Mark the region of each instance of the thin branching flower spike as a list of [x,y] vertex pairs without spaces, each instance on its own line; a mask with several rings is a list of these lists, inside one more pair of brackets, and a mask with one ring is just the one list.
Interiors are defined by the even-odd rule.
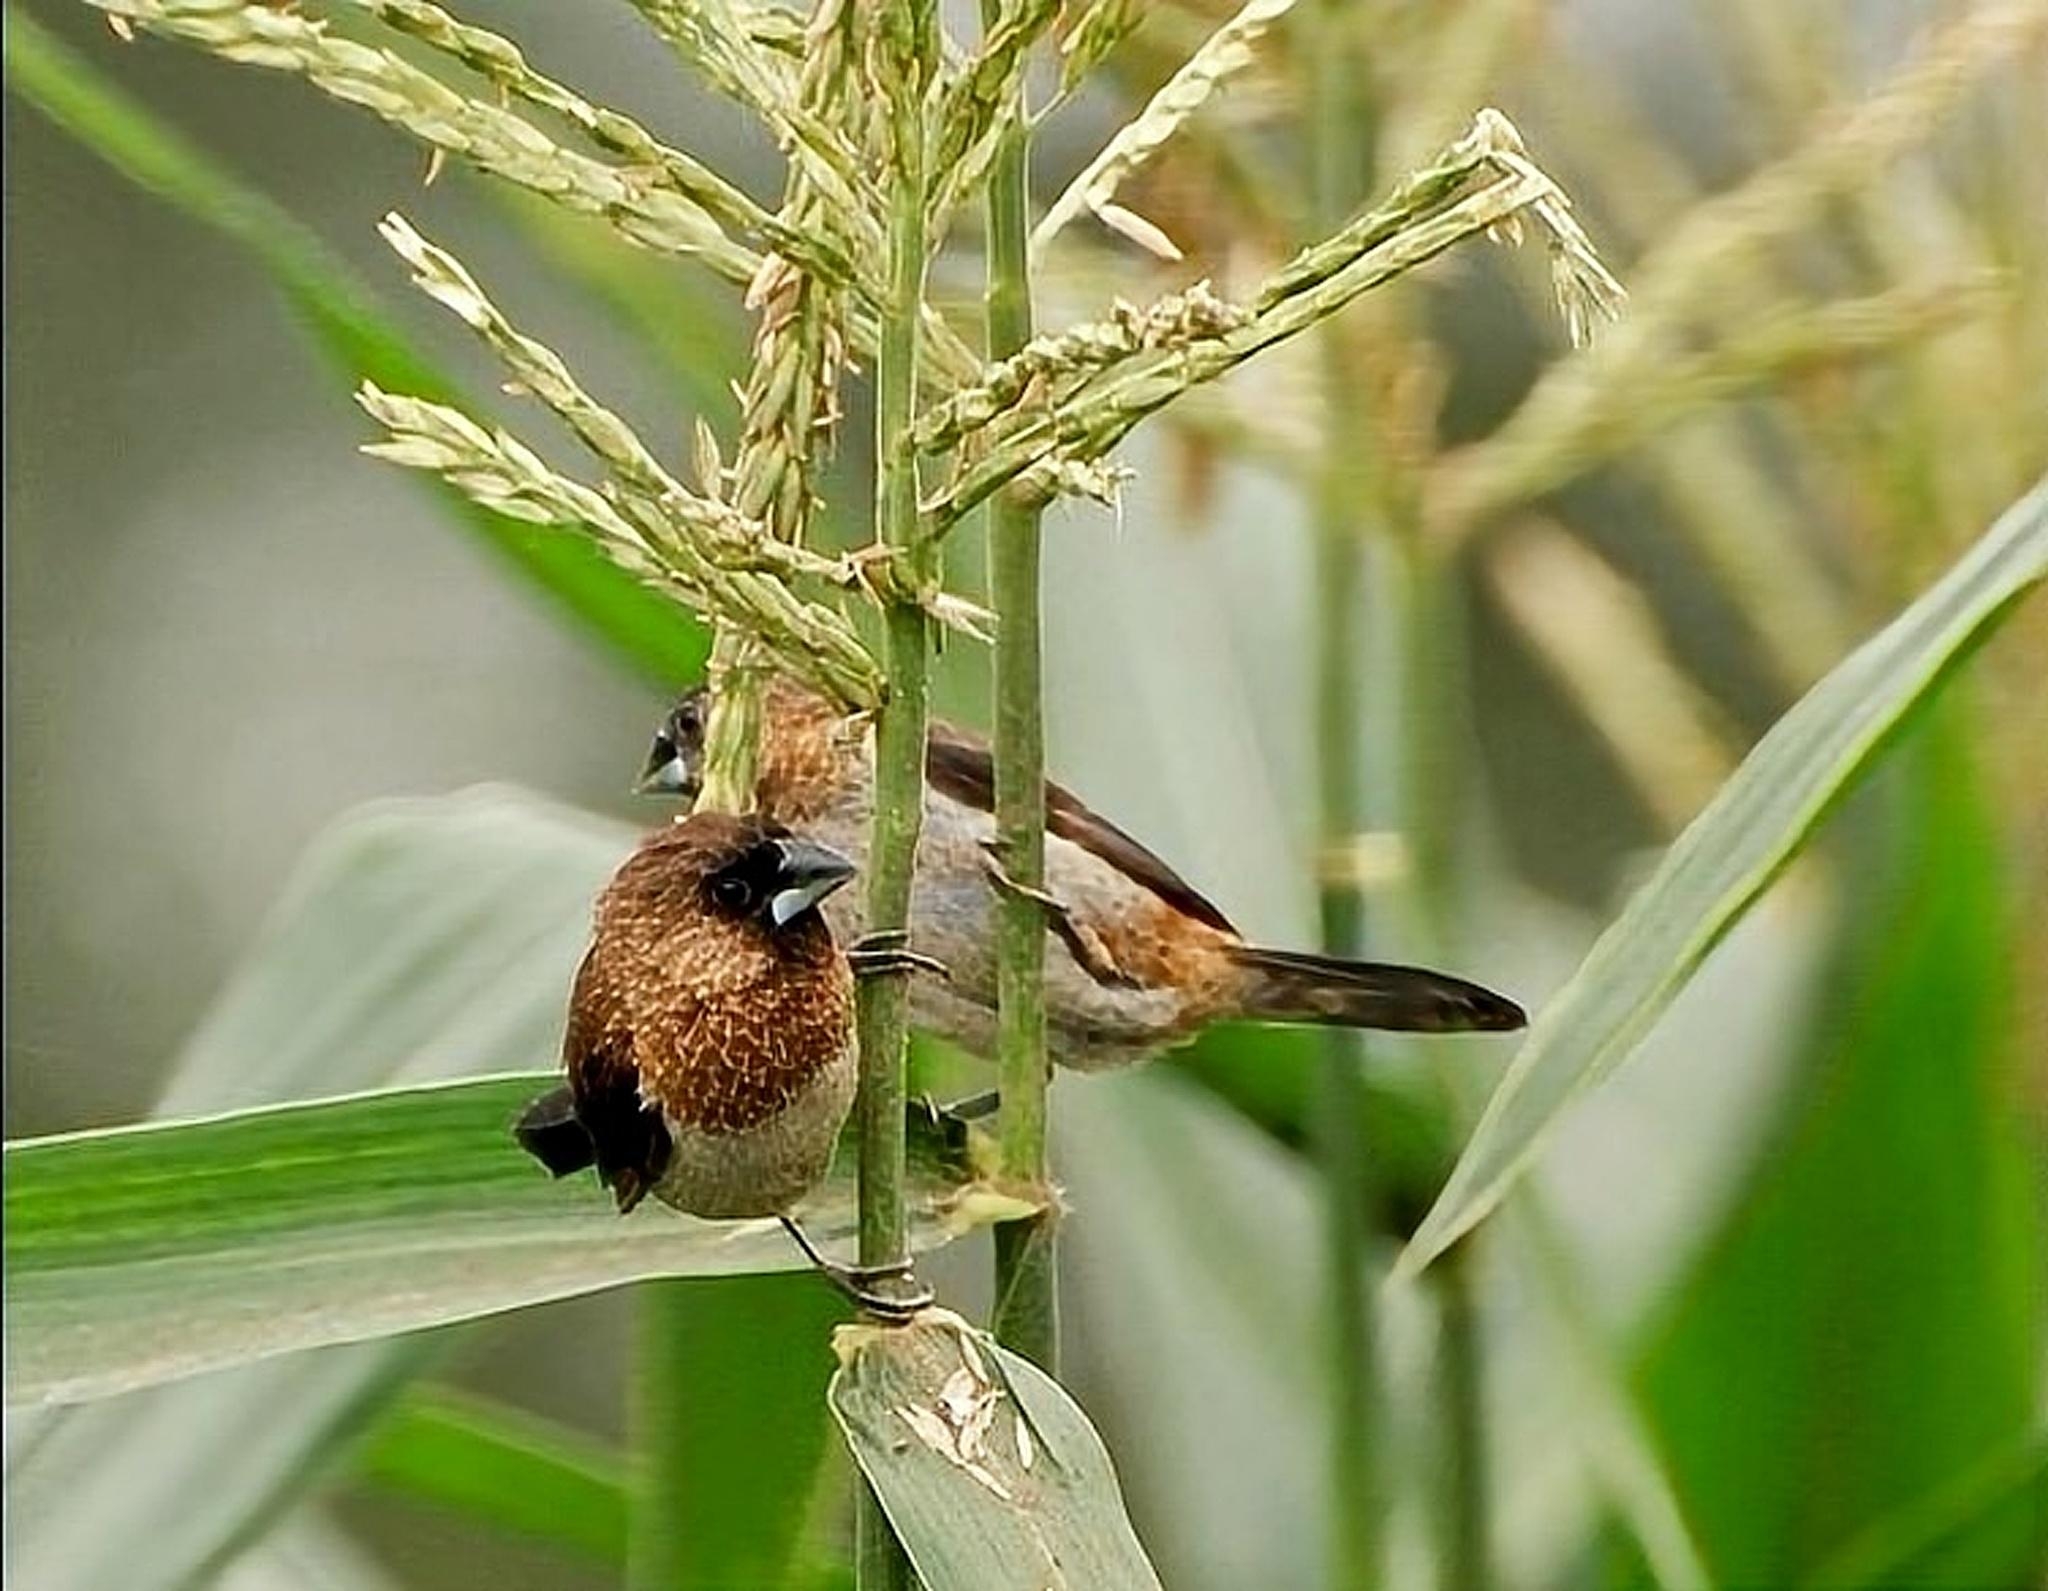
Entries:
[[728,231],[804,264],[805,268],[834,281],[853,285],[872,299],[875,286],[839,239],[820,228],[795,225],[788,217],[770,214],[741,190],[686,153],[661,142],[636,120],[614,109],[591,102],[575,90],[536,71],[511,39],[462,21],[429,0],[353,0],[391,28],[423,42],[483,76],[503,92],[564,118],[607,152],[659,173],[663,180],[705,210]]
[[579,526],[592,534],[609,556],[714,620],[725,619],[754,632],[784,666],[851,707],[872,706],[881,696],[880,676],[873,660],[845,618],[828,608],[801,600],[775,574],[730,566],[705,553],[697,537],[673,534],[677,521],[645,518],[644,499],[593,490],[550,469],[537,453],[501,430],[488,430],[449,406],[387,393],[367,383],[357,395],[360,405],[390,433],[389,440],[365,447],[374,457],[437,474],[481,504],[531,522]]
[[336,99],[361,106],[447,155],[456,156],[569,209],[603,217],[623,236],[652,250],[700,257],[722,276],[743,282],[756,267],[755,253],[730,238],[708,210],[678,186],[660,164],[614,165],[568,149],[527,120],[502,106],[467,97],[393,52],[338,36],[325,22],[292,8],[230,0],[88,0],[140,30],[193,43],[230,61],[301,75]]
[[1141,348],[1107,364],[1049,403],[1030,387],[980,428],[977,448],[948,485],[925,503],[930,533],[939,534],[1002,487],[1032,471],[1036,488],[1050,488],[1066,463],[1099,460],[1141,421],[1197,386],[1216,380],[1263,350],[1308,330],[1364,293],[1421,265],[1465,239],[1525,213],[1572,255],[1575,282],[1584,279],[1583,293],[1611,303],[1607,276],[1567,213],[1558,207],[1558,186],[1523,155],[1511,125],[1496,112],[1482,112],[1470,130],[1428,166],[1408,175],[1392,195],[1322,242],[1302,251],[1263,284],[1242,316],[1210,313],[1213,328],[1168,348]]
[[1252,63],[1259,39],[1293,7],[1296,0],[1249,0],[1239,11],[1223,24],[1154,96],[1139,115],[1121,129],[1048,208],[1031,235],[1031,254],[1040,258],[1060,231],[1084,210],[1095,214],[1116,230],[1158,254],[1164,234],[1147,220],[1119,207],[1112,211],[1111,201],[1121,183],[1155,154],[1212,96],[1222,84]]

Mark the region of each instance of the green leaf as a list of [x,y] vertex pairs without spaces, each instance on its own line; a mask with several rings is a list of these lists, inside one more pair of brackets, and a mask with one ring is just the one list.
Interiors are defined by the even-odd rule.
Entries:
[[[238,244],[262,267],[341,380],[340,391],[351,394],[365,378],[383,389],[465,406],[460,390],[417,352],[350,267],[300,224],[112,84],[12,5],[6,11],[5,55],[8,80],[18,93],[129,180]],[[585,534],[513,520],[479,508],[450,487],[435,485],[445,511],[510,568],[645,676],[666,687],[701,674],[708,652],[708,634],[692,615],[608,560]]]
[[1128,1520],[1106,1450],[1084,1413],[1050,1376],[944,1310],[929,1310],[904,1326],[853,1325],[840,1328],[833,1342],[842,1364],[830,1387],[831,1408],[923,1585],[973,1587],[978,1591],[1046,1591],[1047,1586],[1156,1591],[1160,1584]]
[[[622,1220],[592,1178],[552,1179],[514,1144],[509,1128],[523,1104],[558,1080],[551,1071],[431,1085],[186,1121],[32,1139],[7,1146],[5,1206],[9,1235],[8,1402],[77,1402],[298,1349],[390,1336],[654,1277],[729,1275],[801,1268],[805,1262],[775,1220],[706,1223],[653,1204]],[[1001,1203],[957,1202],[966,1172],[935,1128],[913,1139],[913,1241],[926,1249],[986,1217]],[[845,1159],[801,1207],[821,1243],[842,1243],[854,1230],[854,1176]]]
[[1945,702],[1905,747],[1889,775],[1845,815],[1847,945],[1811,1032],[1805,1073],[1739,1207],[1665,1312],[1644,1375],[1647,1402],[1718,1584],[1979,1586],[2023,1583],[2028,1534],[2014,1512],[1950,1520],[1945,1552],[1905,1575],[1883,1563],[1887,1519],[1904,1526],[1984,1457],[2024,1441],[2039,1419],[2041,1218],[2027,1163],[2030,1128],[2015,1086],[2012,907],[2004,848],[1988,812],[1960,703]]
[[410,1392],[393,1410],[355,1461],[356,1473],[380,1489],[476,1518],[492,1527],[546,1543],[617,1568],[625,1563],[627,1522],[624,1466],[619,1456],[581,1434],[526,1413],[476,1397],[440,1388]]
[[1822,680],[1767,734],[1706,809],[1673,844],[1657,871],[1595,945],[1576,974],[1542,1011],[1477,1126],[1444,1192],[1402,1255],[1395,1274],[1412,1276],[1493,1211],[1569,1103],[1621,1065],[1711,948],[1757,899],[1904,721],[2048,570],[2048,481],[2018,502],[1944,577]]
[[1901,1585],[1954,1585],[1961,1577],[1943,1564],[1943,1552],[1989,1528],[2020,1544],[2032,1539],[2032,1548],[2022,1545],[2015,1584],[2036,1583],[2048,1568],[2048,1539],[2043,1539],[2041,1522],[2048,1517],[2048,1431],[2034,1431],[2021,1441],[1997,1451],[1862,1532],[1824,1560],[1809,1582],[1816,1587],[1860,1587],[1874,1591]]

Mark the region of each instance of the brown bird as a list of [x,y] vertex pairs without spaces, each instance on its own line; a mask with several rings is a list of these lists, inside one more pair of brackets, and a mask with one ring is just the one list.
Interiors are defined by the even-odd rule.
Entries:
[[[1057,784],[1048,783],[1045,886],[1035,892],[1058,944],[1045,963],[1049,1048],[1058,1063],[1086,1071],[1131,1063],[1191,1038],[1212,1021],[1236,1018],[1425,1032],[1513,1030],[1526,1024],[1519,1005],[1476,984],[1435,971],[1249,946],[1221,912],[1152,852]],[[994,889],[1015,889],[993,861],[993,758],[984,739],[945,723],[933,722],[928,736],[926,805],[911,910],[911,947],[944,963],[949,979],[916,979],[911,995],[913,1023],[985,1056],[992,1052],[995,1014]],[[865,856],[872,806],[872,732],[806,688],[779,677],[766,690],[756,798],[762,813],[812,834],[857,860]],[[640,789],[693,798],[701,779],[707,695],[703,686],[684,695],[656,734]],[[857,891],[825,907],[837,935],[852,944],[864,929]]]
[[848,858],[762,817],[698,812],[648,836],[618,869],[596,903],[592,941],[574,980],[563,1052],[568,1084],[532,1102],[514,1128],[517,1140],[558,1178],[593,1166],[623,1215],[647,1197],[711,1220],[778,1216],[809,1257],[864,1304],[894,1310],[905,1300],[872,1295],[865,1286],[878,1273],[850,1271],[823,1261],[788,1212],[824,1176],[856,1090],[853,973],[817,907],[855,874]]

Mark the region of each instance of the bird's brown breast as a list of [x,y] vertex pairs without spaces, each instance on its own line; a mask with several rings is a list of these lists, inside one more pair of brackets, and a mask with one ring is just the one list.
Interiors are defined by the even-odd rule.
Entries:
[[772,937],[701,915],[685,916],[681,905],[630,874],[630,863],[600,901],[593,942],[576,980],[564,1058],[579,1095],[596,1092],[630,1068],[640,1095],[674,1125],[715,1133],[737,1133],[759,1125],[786,1110],[821,1072],[842,1059],[851,1040],[852,978],[821,920],[801,924]]

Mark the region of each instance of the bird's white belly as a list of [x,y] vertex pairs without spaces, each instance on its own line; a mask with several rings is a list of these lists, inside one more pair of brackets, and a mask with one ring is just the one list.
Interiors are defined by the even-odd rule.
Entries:
[[856,1050],[852,1044],[782,1111],[758,1125],[735,1132],[715,1132],[670,1121],[671,1155],[654,1195],[671,1206],[707,1219],[739,1219],[783,1213],[822,1179],[829,1167],[840,1130],[850,1110],[857,1082]]

